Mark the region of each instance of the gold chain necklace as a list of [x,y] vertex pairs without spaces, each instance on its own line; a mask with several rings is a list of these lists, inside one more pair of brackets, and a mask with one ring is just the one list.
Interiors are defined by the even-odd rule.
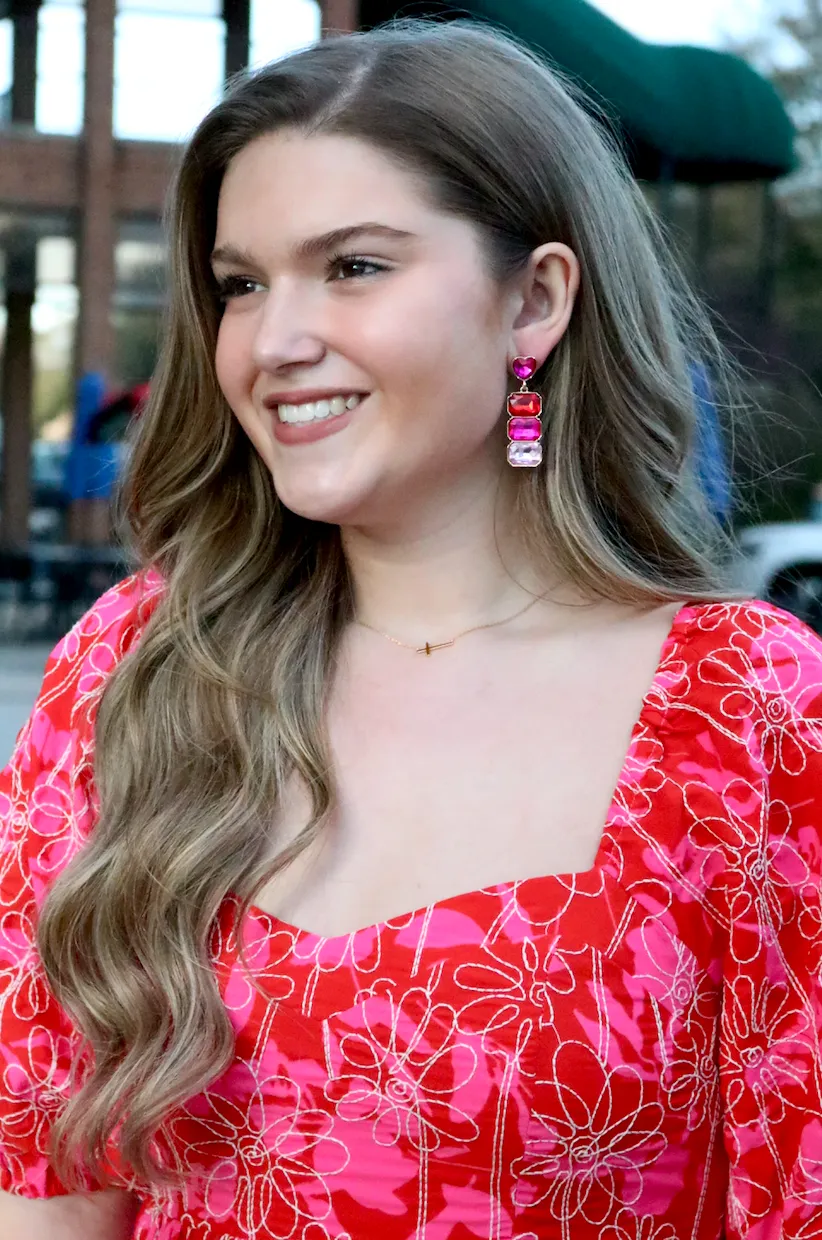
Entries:
[[434,651],[453,646],[457,640],[471,632],[497,627],[510,622],[522,615],[539,602],[543,600],[544,596],[539,596],[512,615],[502,620],[474,626],[459,633],[448,641],[432,644],[426,641],[424,645],[420,647],[400,641],[360,620],[354,621],[359,625],[374,632],[401,647],[429,656]]

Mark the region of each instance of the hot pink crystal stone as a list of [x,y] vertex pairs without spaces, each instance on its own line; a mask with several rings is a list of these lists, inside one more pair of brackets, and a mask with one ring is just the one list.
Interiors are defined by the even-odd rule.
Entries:
[[508,436],[511,441],[534,441],[540,438],[542,427],[538,417],[512,417],[508,423]]
[[512,368],[515,375],[522,380],[527,380],[537,371],[537,363],[535,358],[531,357],[516,357],[512,363]]
[[509,394],[508,401],[508,411],[510,415],[532,417],[539,416],[542,410],[542,399],[538,393],[528,392]]

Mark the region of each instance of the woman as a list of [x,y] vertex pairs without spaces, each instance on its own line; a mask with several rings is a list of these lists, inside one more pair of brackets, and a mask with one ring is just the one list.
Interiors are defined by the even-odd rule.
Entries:
[[564,83],[524,49],[483,27],[412,23],[324,43],[242,79],[200,125],[183,158],[171,213],[171,306],[161,363],[134,443],[124,499],[141,567],[93,607],[56,649],[0,791],[4,820],[3,1233],[169,1238],[578,1237],[641,1240],[814,1235],[821,1219],[820,856],[815,800],[822,772],[822,647],[810,631],[774,607],[732,599],[718,567],[722,546],[697,480],[691,360],[705,359],[722,395],[723,358],[696,302],[660,259],[661,239],[622,161]]

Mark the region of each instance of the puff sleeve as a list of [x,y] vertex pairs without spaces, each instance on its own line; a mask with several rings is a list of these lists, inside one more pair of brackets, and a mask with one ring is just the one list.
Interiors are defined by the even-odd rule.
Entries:
[[[50,653],[35,708],[19,734],[11,759],[0,775],[0,1099],[0,1189],[27,1197],[57,1196],[69,1191],[57,1178],[47,1160],[48,1139],[56,1116],[65,1105],[71,1063],[79,1039],[76,1030],[51,993],[35,943],[37,915],[49,885],[83,844],[93,824],[96,806],[93,785],[93,718],[109,673],[132,643],[146,618],[145,603],[151,601],[151,579],[131,577],[104,594]],[[87,1189],[99,1187],[88,1180]]]
[[725,791],[726,813],[720,844],[722,866],[713,888],[725,923],[725,953],[719,1047],[724,1146],[730,1170],[725,1222],[727,1240],[807,1240],[822,1236],[822,808],[822,641],[792,616],[760,604],[746,610],[735,640],[717,655],[707,673],[724,684],[721,717],[728,734],[749,750],[751,779],[739,779]]

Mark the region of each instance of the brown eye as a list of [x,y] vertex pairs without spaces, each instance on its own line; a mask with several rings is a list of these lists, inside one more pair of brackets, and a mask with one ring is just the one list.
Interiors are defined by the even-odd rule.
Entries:
[[258,282],[248,277],[230,276],[216,281],[216,291],[219,300],[224,303],[231,299],[244,296],[260,287]]
[[[386,266],[376,262],[357,255],[336,255],[329,258],[326,268],[326,275],[337,279],[360,278],[365,278],[376,273],[389,270]],[[371,268],[367,271],[354,270],[358,268]],[[342,271],[350,274],[341,276]]]

